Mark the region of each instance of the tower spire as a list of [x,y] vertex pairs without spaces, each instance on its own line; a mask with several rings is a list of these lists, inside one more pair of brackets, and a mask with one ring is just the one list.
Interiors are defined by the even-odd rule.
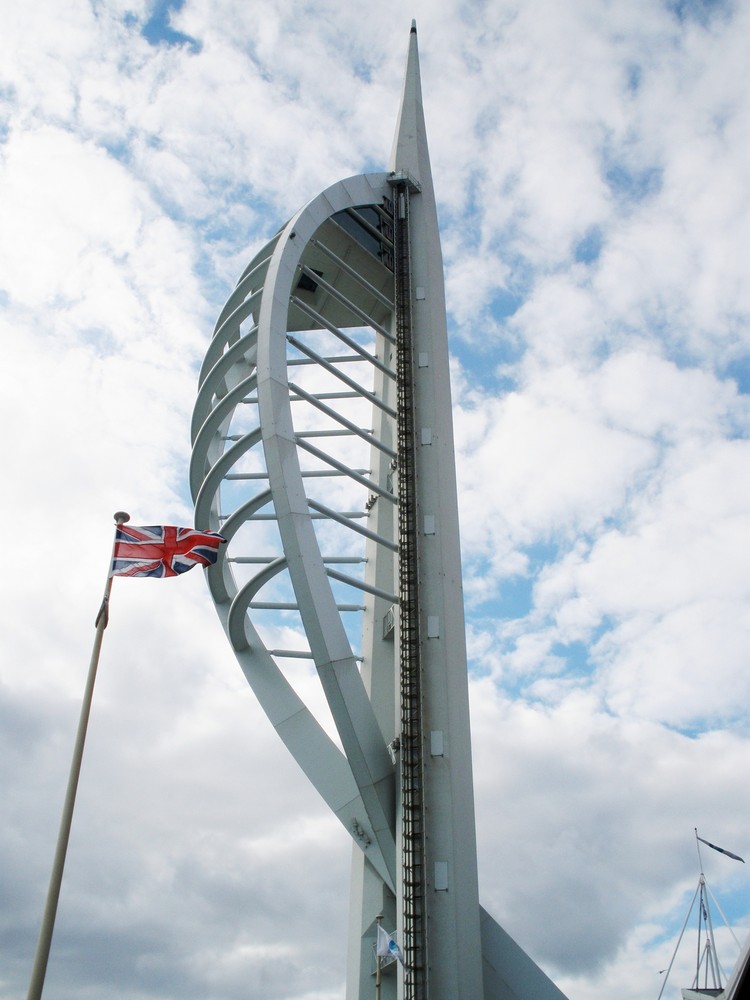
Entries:
[[422,98],[416,23],[412,20],[407,60],[397,124],[388,168],[394,172],[404,172],[409,174],[423,190],[432,188],[432,182]]

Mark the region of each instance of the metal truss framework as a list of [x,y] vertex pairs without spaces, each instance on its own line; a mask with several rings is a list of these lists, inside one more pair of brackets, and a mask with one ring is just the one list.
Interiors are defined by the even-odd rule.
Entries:
[[[412,28],[404,95],[390,172],[351,177],[328,188],[294,216],[248,265],[220,315],[201,372],[193,420],[190,477],[197,526],[221,531],[229,542],[207,576],[213,600],[242,670],[270,720],[302,769],[353,838],[354,850],[347,998],[372,996],[373,944],[378,913],[401,943],[409,972],[396,965],[383,976],[382,1000],[474,998],[559,1000],[563,996],[478,905],[465,650],[441,259],[421,104],[416,35]],[[317,674],[331,718],[320,720],[300,694]]]

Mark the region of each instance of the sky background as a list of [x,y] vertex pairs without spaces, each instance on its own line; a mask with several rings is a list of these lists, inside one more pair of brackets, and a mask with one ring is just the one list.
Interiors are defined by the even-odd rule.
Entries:
[[[693,831],[743,856],[749,856],[750,511],[750,106],[750,3],[715,0],[491,0],[487,2],[245,0],[0,2],[0,414],[4,567],[0,588],[0,1000],[25,997],[46,889],[81,696],[110,552],[113,511],[125,508],[136,523],[192,523],[187,481],[190,419],[199,367],[217,314],[246,263],[289,216],[323,188],[345,176],[387,166],[412,16],[418,21],[424,98],[446,265],[469,652],[481,895],[484,905],[573,1000],[656,998],[699,874]],[[54,1000],[343,1000],[350,843],[277,739],[233,660],[200,572],[169,582],[116,580],[47,982]],[[749,869],[705,848],[705,875],[742,941],[750,929]],[[692,978],[693,938],[678,958],[664,997],[673,1000]],[[737,949],[722,930],[718,955],[729,972]]]

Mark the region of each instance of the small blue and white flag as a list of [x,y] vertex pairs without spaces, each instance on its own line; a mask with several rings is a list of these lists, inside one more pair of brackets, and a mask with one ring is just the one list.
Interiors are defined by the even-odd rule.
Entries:
[[382,925],[378,924],[377,929],[377,933],[376,952],[379,957],[389,957],[393,959],[397,959],[406,969],[406,966],[403,954],[399,946],[389,933],[383,929]]
[[741,862],[745,863],[743,858],[736,854],[728,850],[714,844],[698,836],[696,831],[696,836],[697,840],[716,851]]

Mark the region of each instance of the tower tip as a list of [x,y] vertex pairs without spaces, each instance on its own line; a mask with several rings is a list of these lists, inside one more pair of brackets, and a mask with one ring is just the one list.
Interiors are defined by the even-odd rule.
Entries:
[[422,102],[416,20],[412,21],[405,74],[398,120],[389,166],[390,171],[406,171],[420,186],[424,183],[431,183]]

